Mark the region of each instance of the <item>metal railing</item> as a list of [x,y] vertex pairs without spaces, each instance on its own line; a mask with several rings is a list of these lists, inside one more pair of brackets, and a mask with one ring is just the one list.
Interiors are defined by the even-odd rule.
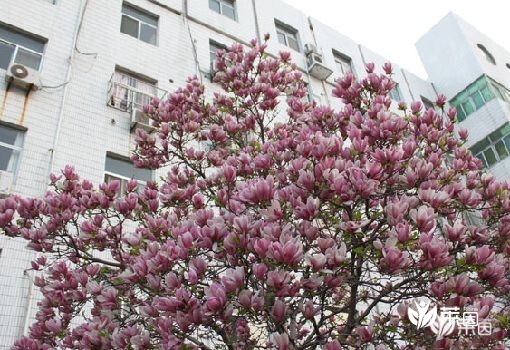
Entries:
[[[121,110],[130,112],[134,110],[143,111],[143,106],[149,104],[154,97],[161,99],[165,98],[167,91],[159,88],[144,81],[132,77],[128,78],[131,84],[127,84],[119,81],[119,76],[114,73],[109,81],[108,87],[107,100],[108,105]],[[132,85],[150,87],[151,92],[143,91]]]

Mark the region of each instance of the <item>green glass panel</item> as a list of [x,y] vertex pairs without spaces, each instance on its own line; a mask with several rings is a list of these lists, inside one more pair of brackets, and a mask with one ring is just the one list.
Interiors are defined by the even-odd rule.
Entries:
[[463,111],[462,108],[458,107],[456,107],[457,113],[457,120],[460,122],[466,119],[466,115]]
[[463,109],[466,116],[474,112],[475,109],[471,101],[469,100],[465,100],[461,105]]
[[473,85],[478,91],[487,85],[487,81],[485,77],[483,75],[481,78],[476,81]]
[[480,92],[479,91],[475,91],[471,96],[471,98],[475,105],[477,110],[478,109],[481,108],[485,103],[485,102]]
[[475,154],[479,153],[486,148],[489,147],[490,143],[486,137],[471,147],[470,149],[473,154]]
[[491,166],[497,162],[497,159],[495,154],[492,148],[488,148],[483,152],[488,165],[489,166]]
[[480,88],[480,93],[481,93],[483,97],[486,102],[492,100],[495,96],[493,92],[488,86],[484,86],[481,90]]
[[493,132],[488,135],[490,136],[488,136],[492,143],[496,142],[504,136],[508,134],[510,134],[510,125],[509,123],[505,123],[504,125]]
[[510,150],[510,135],[507,135],[503,140],[505,143],[507,150]]
[[508,152],[504,143],[503,140],[499,140],[499,141],[495,143],[495,148],[498,154],[500,161],[508,156]]

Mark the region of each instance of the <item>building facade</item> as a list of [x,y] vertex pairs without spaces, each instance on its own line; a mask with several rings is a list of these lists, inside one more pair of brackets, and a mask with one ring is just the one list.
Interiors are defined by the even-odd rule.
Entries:
[[[134,147],[134,129],[150,127],[140,108],[154,96],[163,98],[167,93],[184,84],[187,77],[197,74],[213,91],[215,87],[210,81],[215,51],[236,42],[247,45],[251,39],[261,40],[267,32],[271,35],[268,52],[290,51],[310,89],[310,98],[337,108],[342,106],[331,94],[334,80],[349,71],[362,76],[365,62],[373,62],[380,67],[386,60],[381,56],[279,0],[111,0],[107,1],[93,0],[0,0],[0,195],[42,196],[47,188],[49,174],[71,163],[82,176],[96,183],[111,179],[147,181],[157,176],[152,172],[133,168],[128,158]],[[395,101],[434,101],[438,91],[445,93],[454,105],[463,105],[464,98],[473,99],[473,111],[465,110],[464,126],[475,129],[469,144],[482,153],[487,165],[503,177],[507,166],[484,155],[487,147],[495,150],[498,159],[504,157],[499,142],[507,140],[494,134],[508,132],[509,108],[506,90],[510,83],[499,78],[508,75],[509,64],[495,67],[484,52],[492,52],[497,62],[510,62],[508,54],[454,15],[449,15],[417,44],[431,79],[426,81],[394,65],[394,78],[398,85],[392,95]],[[26,242],[0,236],[0,349],[7,348],[29,328],[38,301],[29,264],[34,254],[24,248]],[[448,47],[444,31],[459,38],[457,43],[464,52],[447,64],[465,69],[456,73],[445,64],[447,49],[434,46],[436,36],[445,37],[443,45]],[[477,88],[485,102],[480,107],[470,92]],[[482,125],[474,126],[476,118],[488,118]],[[510,142],[504,144],[506,152],[510,154]],[[486,137],[490,146],[480,144]]]
[[501,179],[510,179],[510,91],[510,53],[497,44],[453,13],[446,16],[418,41],[417,48],[430,80],[437,90],[445,95],[452,106],[456,107],[459,126],[469,130],[468,146],[471,150],[495,176]]

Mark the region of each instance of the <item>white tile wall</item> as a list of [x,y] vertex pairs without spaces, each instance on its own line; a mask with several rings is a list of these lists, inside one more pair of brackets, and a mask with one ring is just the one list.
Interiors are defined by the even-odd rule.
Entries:
[[[351,40],[295,9],[278,0],[237,1],[238,20],[234,21],[209,9],[207,0],[187,1],[189,18],[185,19],[182,0],[129,0],[129,2],[158,16],[158,45],[154,46],[120,33],[120,25],[122,0],[96,1],[81,0],[87,5],[76,46],[83,54],[73,52],[72,34],[78,21],[80,1],[60,1],[55,6],[44,0],[1,0],[0,22],[11,24],[48,39],[41,76],[44,85],[53,86],[65,83],[70,56],[73,55],[70,82],[59,88],[34,91],[26,99],[24,92],[11,88],[7,93],[3,77],[4,72],[0,70],[0,120],[20,124],[27,128],[23,153],[16,184],[16,192],[23,195],[39,196],[44,192],[49,172],[51,155],[60,115],[62,115],[54,157],[53,168],[56,172],[67,164],[74,164],[81,176],[98,183],[103,180],[105,153],[109,151],[128,156],[133,148],[133,135],[130,131],[130,114],[106,106],[108,82],[117,65],[157,80],[160,88],[171,91],[183,84],[188,76],[199,73],[195,59],[195,48],[200,71],[209,72],[209,39],[228,45],[236,40],[245,43],[266,33],[270,34],[269,52],[290,51],[294,60],[304,72],[306,67],[304,55],[278,43],[274,23],[276,19],[298,30],[301,45],[315,42],[324,55],[325,64],[334,70],[332,48],[351,57],[358,75],[364,75],[364,64],[359,46]],[[4,248],[0,261],[0,349],[6,349],[22,333],[27,313],[29,280],[23,273],[28,267],[33,254],[22,247],[26,243],[0,236],[0,247]],[[314,93],[338,108],[340,103],[330,98],[335,74],[325,84],[305,75]],[[412,75],[406,76],[415,96],[422,94],[434,101],[433,90],[429,84]],[[401,85],[405,99],[410,99],[402,71],[396,69],[396,78]],[[364,48],[365,59],[380,64],[386,60]],[[258,16],[258,34],[254,14],[254,2]],[[218,88],[204,77],[204,81],[209,87]],[[64,94],[66,99],[61,111]],[[310,22],[314,29],[312,34]]]

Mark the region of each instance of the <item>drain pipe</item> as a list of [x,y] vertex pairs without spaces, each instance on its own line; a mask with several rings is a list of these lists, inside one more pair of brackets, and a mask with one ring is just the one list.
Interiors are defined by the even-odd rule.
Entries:
[[[57,149],[60,136],[61,129],[64,117],[64,111],[69,91],[69,85],[71,84],[66,84],[63,89],[62,99],[60,104],[60,108],[57,125],[54,135],[53,140],[53,145],[51,149],[49,149],[50,155],[50,160],[48,168],[48,175],[54,172],[55,154]],[[65,81],[70,82],[72,71],[72,66],[75,53],[77,40],[79,31],[83,17],[84,10],[85,8],[83,0],[80,0],[80,7],[77,18],[74,30],[73,37],[71,45],[71,50],[70,55],[68,59],[68,65],[66,73]],[[86,4],[89,0],[85,0]]]
[[258,43],[261,44],[262,42],[262,37],[260,31],[259,21],[257,11],[255,0],[252,0],[252,6],[254,15],[256,34]]
[[25,270],[23,273],[26,278],[27,276],[28,283],[27,300],[26,313],[24,322],[24,326],[22,331],[23,333],[19,336],[27,335],[29,330],[30,324],[30,311],[32,308],[33,303],[34,299],[33,290],[34,282],[30,275],[28,270]]

